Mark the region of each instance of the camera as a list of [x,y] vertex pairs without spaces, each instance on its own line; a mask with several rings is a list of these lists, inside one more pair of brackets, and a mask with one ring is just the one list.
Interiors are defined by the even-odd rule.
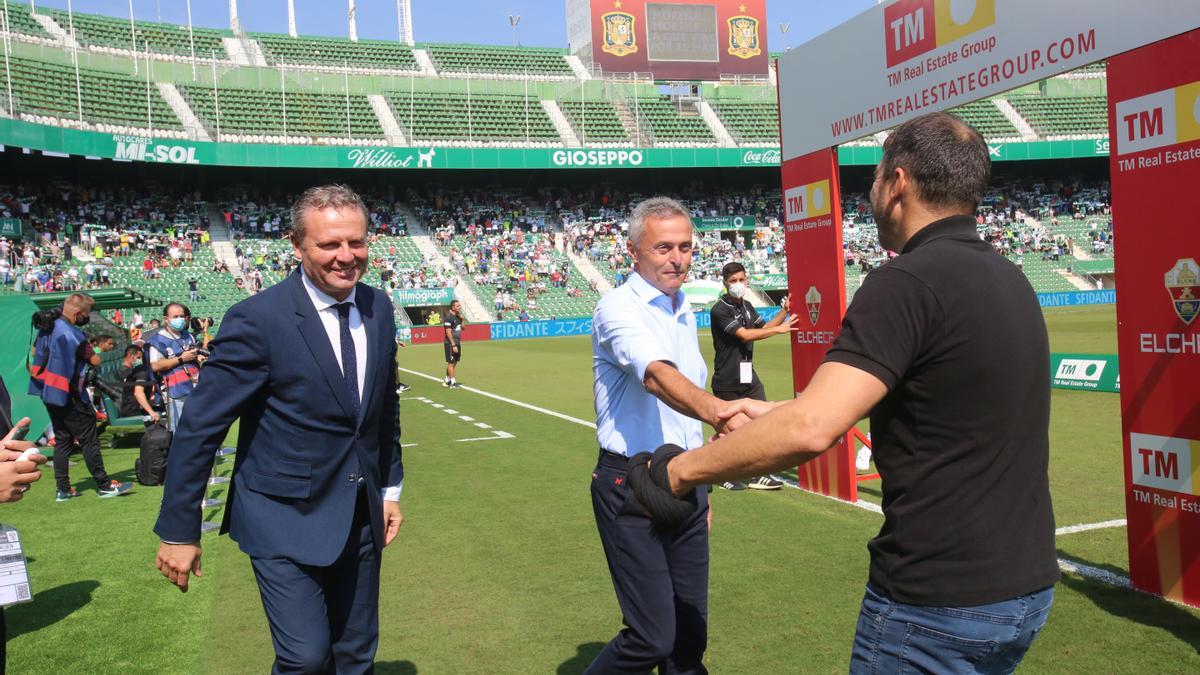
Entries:
[[52,332],[56,321],[61,315],[61,309],[57,308],[52,308],[33,313],[31,322],[33,327],[42,332]]

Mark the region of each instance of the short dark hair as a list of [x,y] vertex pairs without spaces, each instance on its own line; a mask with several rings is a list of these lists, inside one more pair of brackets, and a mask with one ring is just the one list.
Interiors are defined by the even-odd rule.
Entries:
[[878,167],[880,176],[888,177],[898,168],[904,168],[912,178],[918,198],[929,207],[960,209],[968,213],[974,213],[990,180],[991,168],[988,146],[979,132],[961,119],[947,113],[939,112],[919,116],[900,125],[892,131],[883,144],[883,156]]
[[131,355],[139,355],[142,353],[142,349],[136,345],[130,344],[126,349],[124,355],[125,357],[129,357]]
[[743,264],[735,261],[725,264],[721,270],[722,280],[726,281],[732,276],[738,273],[745,273],[746,270]]
[[357,210],[362,214],[365,223],[369,222],[369,215],[365,204],[359,195],[349,186],[342,184],[331,184],[309,188],[303,193],[290,210],[293,242],[298,245],[303,243],[306,227],[305,217],[310,210],[320,211],[329,208],[341,211],[348,208]]
[[164,306],[162,314],[165,318],[168,315],[172,307],[179,307],[183,312],[186,317],[188,313],[186,306],[181,303],[177,302],[169,302]]

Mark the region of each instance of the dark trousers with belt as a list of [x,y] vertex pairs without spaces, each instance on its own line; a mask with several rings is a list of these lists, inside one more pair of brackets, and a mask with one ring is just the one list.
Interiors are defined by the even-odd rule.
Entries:
[[627,673],[648,673],[658,666],[661,673],[707,673],[702,661],[707,642],[707,606],[709,549],[707,520],[708,490],[694,490],[689,498],[697,501],[698,508],[692,518],[676,532],[666,535],[657,533],[648,518],[634,502],[626,481],[627,462],[625,457],[602,451],[591,485],[594,514],[625,626],[606,646],[587,669],[588,674]]
[[71,396],[66,406],[46,405],[55,437],[55,451],[53,457],[53,463],[56,486],[58,490],[66,492],[71,488],[69,473],[69,457],[75,444],[78,443],[88,469],[100,488],[107,488],[111,480],[106,472],[101,454],[96,426],[96,411],[87,403],[75,396]]
[[305,565],[283,558],[251,558],[252,564],[271,631],[276,657],[271,673],[371,673],[378,642],[378,608],[380,555],[374,543],[365,496],[360,489],[352,527],[342,552],[332,565],[325,567]]

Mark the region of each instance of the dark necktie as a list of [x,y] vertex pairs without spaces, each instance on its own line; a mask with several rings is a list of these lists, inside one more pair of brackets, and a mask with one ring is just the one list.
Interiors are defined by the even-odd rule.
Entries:
[[347,301],[336,305],[339,317],[339,326],[341,358],[344,379],[356,412],[358,411],[360,404],[360,395],[357,379],[357,362],[355,348],[349,325],[350,312],[352,304]]

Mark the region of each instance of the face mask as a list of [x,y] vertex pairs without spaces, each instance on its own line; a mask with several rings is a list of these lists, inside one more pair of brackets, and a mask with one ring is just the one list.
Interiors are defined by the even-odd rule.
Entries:
[[746,284],[741,282],[737,282],[730,285],[728,290],[730,295],[736,299],[741,299],[746,295],[748,288]]
[[81,315],[76,315],[75,326],[83,326],[89,323],[90,319],[90,315],[86,314]]
[[176,331],[181,331],[185,328],[186,324],[186,319],[179,317],[177,318],[170,319],[169,324],[172,329]]

